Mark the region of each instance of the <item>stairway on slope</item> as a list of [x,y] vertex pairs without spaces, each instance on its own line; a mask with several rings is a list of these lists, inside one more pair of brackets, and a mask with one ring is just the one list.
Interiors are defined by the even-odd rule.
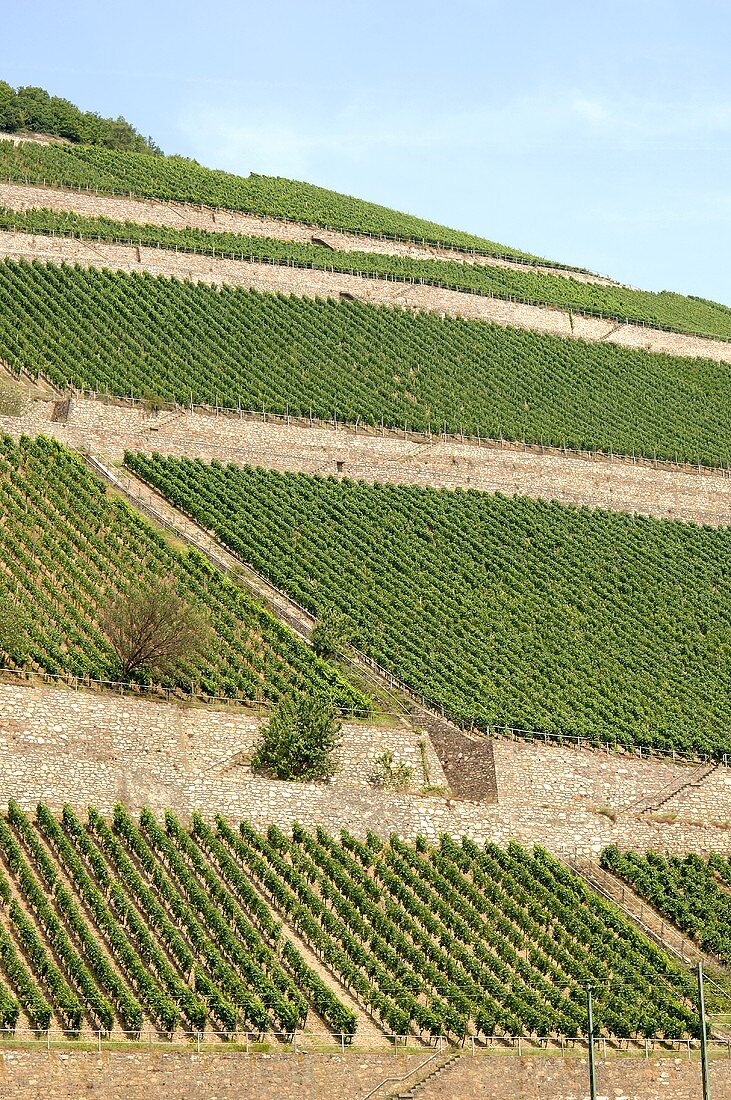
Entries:
[[460,1061],[462,1056],[457,1053],[452,1053],[443,1057],[439,1062],[432,1064],[424,1075],[417,1078],[405,1091],[399,1091],[388,1094],[387,1100],[412,1100],[431,1084],[435,1084],[453,1067]]
[[659,810],[672,799],[679,795],[686,796],[691,790],[699,788],[708,778],[716,772],[720,764],[706,761],[685,774],[671,780],[657,792],[640,798],[622,809],[621,813],[631,813],[642,814]]

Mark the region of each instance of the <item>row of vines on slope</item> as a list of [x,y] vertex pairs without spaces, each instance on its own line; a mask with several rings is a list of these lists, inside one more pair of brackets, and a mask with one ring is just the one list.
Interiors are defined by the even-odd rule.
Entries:
[[594,449],[700,462],[711,466],[731,463],[731,429],[726,411],[731,405],[731,379],[725,365],[510,329],[491,324],[358,303],[282,296],[143,275],[6,260],[0,264],[0,357],[14,369],[44,374],[58,386],[74,385],[121,396],[150,394],[186,405],[192,402],[322,417],[438,432],[443,429],[494,438],[525,439],[581,450]]
[[626,882],[666,918],[697,941],[703,950],[718,957],[727,965],[731,965],[731,860],[715,854],[706,859],[692,853],[682,857],[666,857],[654,851],[643,854],[632,852],[621,853],[614,845],[604,849],[601,858],[602,866]]
[[318,828],[314,835],[295,825],[291,837],[272,825],[264,837],[244,822],[238,832],[219,817],[214,831],[196,816],[192,829],[200,844],[223,869],[229,859],[252,875],[286,918],[389,1030],[463,1038],[466,1034],[579,1034],[585,1029],[584,982],[591,981],[599,992],[597,1025],[613,1036],[692,1033],[697,1027],[690,1004],[693,980],[632,929],[611,905],[604,903],[543,849],[528,853],[513,843],[507,849],[444,838],[436,848],[419,839],[414,846],[392,836],[386,844],[370,832],[365,842],[344,831],[339,841]]
[[[214,870],[210,860],[178,826],[173,840],[145,810],[141,827],[118,805],[110,823],[92,807],[86,827],[68,805],[59,819],[40,803],[34,820],[12,801],[6,819],[0,818],[0,855],[10,878],[0,871],[0,886],[8,929],[0,928],[13,951],[0,952],[0,967],[11,991],[0,990],[24,1012],[30,1025],[44,1030],[54,1018],[71,1033],[86,1025],[110,1035],[116,1027],[137,1034],[146,1020],[168,1035],[178,1029],[198,1033],[209,1027],[225,1035],[239,1030],[289,1032],[306,1026],[311,1005],[331,1031],[353,1034],[356,1017],[308,966],[259,895],[245,880],[232,891]],[[12,897],[11,881],[25,908]]]
[[89,239],[133,243],[269,263],[282,264],[426,284],[498,298],[577,311],[622,321],[635,322],[705,337],[731,339],[731,310],[724,306],[668,292],[654,293],[621,287],[582,282],[566,277],[494,266],[477,266],[453,261],[417,259],[370,252],[336,251],[311,243],[289,242],[261,237],[115,221],[41,209],[20,212],[0,207],[0,229],[57,234]]
[[15,146],[3,141],[0,145],[0,178],[20,182],[33,182],[127,193],[158,199],[202,204],[355,232],[368,233],[522,258],[535,258],[529,255],[470,234],[449,229],[419,218],[307,183],[253,174],[245,178],[205,168],[187,159],[108,150],[89,146],[49,147],[28,143]]
[[15,441],[0,435],[0,602],[14,606],[20,617],[14,637],[3,639],[7,659],[20,666],[109,680],[117,677],[116,657],[100,624],[110,599],[144,577],[172,578],[179,594],[204,611],[214,630],[214,646],[194,663],[184,663],[166,680],[167,687],[247,699],[274,699],[307,687],[345,707],[368,712],[369,701],[345,680],[334,666],[319,658],[240,587],[224,577],[197,552],[175,550],[160,533],[124,502],[107,494],[101,482],[85,468],[80,459],[54,441],[43,439]]
[[438,846],[343,833],[339,838],[294,826],[289,836],[273,826],[263,835],[244,822],[237,830],[219,816],[213,826],[195,814],[189,830],[168,810],[161,822],[147,809],[136,820],[119,804],[109,820],[92,807],[85,824],[68,805],[58,817],[41,803],[32,817],[12,801],[0,825],[0,1006],[6,1026],[13,1027],[21,1011],[31,1026],[44,1030],[55,1020],[72,1033],[89,1024],[105,1033],[138,1032],[147,1020],[162,1032],[289,1032],[307,1026],[310,1008],[331,1032],[353,1036],[357,1017],[306,962],[274,913],[278,911],[357,999],[392,1033],[427,1036],[574,1035],[585,1033],[584,983],[596,986],[596,1026],[608,1037],[697,1035],[693,979],[546,852],[442,838]]
[[351,641],[455,718],[486,728],[503,725],[624,744],[716,754],[729,753],[731,650],[731,530],[577,508],[518,497],[356,482],[158,456],[126,455],[127,464],[222,539],[244,559],[316,614],[333,605],[342,615]]

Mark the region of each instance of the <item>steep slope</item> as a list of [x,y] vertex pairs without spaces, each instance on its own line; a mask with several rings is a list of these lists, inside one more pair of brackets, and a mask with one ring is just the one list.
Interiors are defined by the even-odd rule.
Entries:
[[683,858],[663,856],[655,851],[642,854],[632,851],[621,853],[615,846],[604,849],[600,865],[625,882],[665,918],[692,937],[704,951],[716,956],[727,966],[731,966],[731,860],[717,855],[705,859],[693,853]]
[[44,374],[58,387],[72,385],[110,393],[271,411],[437,432],[441,430],[551,444],[572,449],[595,449],[719,465],[731,462],[731,431],[726,411],[731,405],[731,382],[725,365],[548,336],[485,323],[362,304],[269,295],[228,287],[217,288],[151,276],[7,261],[0,263],[0,356],[13,370]]
[[162,247],[179,251],[214,255],[332,272],[353,273],[388,280],[438,287],[533,305],[544,305],[628,324],[633,323],[714,339],[731,340],[731,309],[715,303],[666,292],[656,294],[618,286],[605,285],[526,268],[477,265],[443,259],[403,257],[371,252],[334,250],[316,238],[307,243],[279,240],[266,237],[113,221],[102,217],[92,218],[40,208],[21,212],[0,207],[0,229]]
[[18,945],[12,953],[0,950],[0,967],[12,993],[0,986],[0,1010],[11,1016],[14,995],[35,1026],[46,1027],[50,1017],[74,1032],[86,1015],[114,1035],[120,1023],[134,1034],[148,1020],[161,1031],[288,1032],[305,1026],[314,1013],[331,1032],[353,1035],[356,1017],[288,939],[270,907],[273,903],[367,1008],[393,1034],[447,1035],[457,1042],[468,1034],[576,1035],[584,1029],[584,981],[593,980],[597,988],[597,1027],[607,1035],[660,1034],[676,1038],[697,1032],[692,979],[546,852],[442,840],[438,847],[368,837],[367,842],[294,828],[290,836],[273,827],[261,835],[244,822],[238,830],[218,816],[215,829],[195,814],[190,831],[168,810],[162,823],[143,810],[139,823],[118,805],[111,821],[91,808],[86,826],[68,806],[58,818],[40,804],[33,820],[12,803],[0,822],[0,934]]
[[216,206],[356,232],[396,237],[526,259],[537,259],[528,254],[491,241],[307,183],[253,174],[245,178],[205,168],[183,157],[154,157],[143,153],[118,152],[90,146],[48,147],[29,142],[18,145],[0,142],[0,178],[135,194],[139,196]]
[[501,725],[688,752],[728,753],[731,593],[728,563],[731,531],[567,507],[527,499],[354,482],[130,454],[129,465],[225,540],[247,561],[315,613],[331,603],[343,614],[353,642],[455,717],[484,728]]
[[204,610],[214,630],[214,644],[205,658],[187,663],[163,682],[169,688],[252,699],[274,699],[288,690],[310,684],[346,707],[369,707],[361,693],[346,682],[335,667],[323,661],[239,587],[219,574],[201,555],[173,548],[152,526],[120,500],[106,495],[103,485],[86,470],[81,460],[53,441],[41,439],[16,442],[0,436],[0,595],[16,609],[21,618],[12,637],[3,638],[4,658],[19,666],[108,680],[117,679],[117,661],[99,623],[110,597],[146,577],[172,577],[179,593]]

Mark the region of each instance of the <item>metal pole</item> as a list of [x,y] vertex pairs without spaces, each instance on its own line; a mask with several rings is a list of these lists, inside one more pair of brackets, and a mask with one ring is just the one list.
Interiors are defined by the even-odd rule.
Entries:
[[586,983],[587,1007],[587,1018],[589,1065],[589,1078],[590,1100],[596,1100],[596,1076],[595,1063],[594,1040],[593,1008],[592,997],[592,984]]
[[704,993],[703,970],[702,962],[699,961],[697,965],[698,994],[700,1018],[700,1028],[703,1100],[710,1100],[710,1087],[708,1067],[707,1035],[706,1028]]

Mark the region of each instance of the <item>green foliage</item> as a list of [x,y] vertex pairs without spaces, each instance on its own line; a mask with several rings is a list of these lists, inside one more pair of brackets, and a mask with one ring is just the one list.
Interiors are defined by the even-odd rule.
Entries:
[[252,768],[257,771],[263,771],[281,780],[317,781],[330,778],[338,768],[332,756],[340,743],[340,721],[331,703],[312,693],[283,698],[275,707],[268,722],[263,728],[252,759]]
[[160,154],[160,150],[151,139],[144,139],[124,118],[106,119],[93,112],[83,112],[68,100],[51,95],[43,89],[31,86],[14,89],[7,83],[0,81],[0,131],[41,133],[61,137],[69,141],[102,146],[112,149]]
[[311,643],[318,656],[329,658],[333,657],[341,653],[346,643],[346,626],[343,616],[333,605],[325,604],[320,610],[311,634]]
[[21,416],[25,410],[27,403],[24,391],[21,386],[9,381],[0,380],[0,415],[5,416]]
[[427,431],[464,431],[474,436],[513,439],[695,461],[710,465],[731,462],[731,377],[725,365],[540,334],[491,324],[363,304],[277,296],[223,286],[219,288],[158,277],[6,260],[0,264],[0,355],[13,369],[43,374],[62,389],[71,384],[122,396],[153,391],[187,406],[190,401],[326,418]]
[[362,483],[171,458],[127,455],[128,464],[206,527],[214,529],[241,556],[316,615],[322,605],[334,605],[344,617],[352,642],[455,717],[483,728],[503,725],[624,744],[717,754],[731,751],[730,647],[731,611],[731,530],[571,507],[518,497]]
[[106,218],[86,218],[81,215],[34,209],[22,213],[0,207],[0,227],[30,232],[58,233],[77,237],[132,242],[244,259],[368,275],[372,277],[419,283],[534,304],[541,304],[623,321],[632,321],[702,336],[731,339],[731,309],[720,304],[665,291],[656,293],[577,280],[567,276],[496,266],[485,266],[445,260],[420,259],[370,252],[334,250],[313,244],[185,228],[115,222]]
[[716,854],[704,859],[696,854],[666,857],[651,851],[643,855],[633,852],[621,853],[613,844],[602,852],[601,865],[624,881],[664,917],[695,940],[704,951],[717,957],[727,965],[731,965],[731,860]]
[[3,663],[10,661],[16,664],[22,664],[26,657],[28,649],[28,639],[31,625],[27,615],[16,603],[12,602],[5,592],[0,599],[0,657]]
[[178,552],[140,515],[118,499],[106,496],[102,483],[86,469],[80,459],[56,443],[41,438],[16,442],[0,435],[0,511],[9,521],[0,526],[0,650],[7,661],[51,672],[116,680],[120,661],[104,629],[105,615],[133,584],[147,592],[169,591],[183,608],[200,608],[210,623],[212,644],[179,655],[173,667],[156,666],[158,682],[183,691],[197,690],[247,699],[277,699],[280,695],[312,685],[339,705],[368,712],[371,703],[332,665],[320,659],[241,588],[226,579],[196,552]]
[[339,842],[318,827],[314,835],[295,825],[291,839],[273,825],[264,837],[245,822],[237,833],[219,816],[215,821],[220,840],[301,935],[387,1028],[403,1035],[411,1026],[423,1033],[461,1039],[466,1033],[572,1035],[585,1032],[584,983],[590,980],[596,988],[596,1024],[605,1034],[625,1036],[649,1032],[675,1036],[697,1031],[692,1005],[693,980],[542,848],[529,854],[513,843],[506,849],[443,838],[439,846],[407,844],[393,836],[388,843],[363,843],[344,831]]
[[529,255],[482,238],[446,228],[416,217],[306,183],[252,174],[247,179],[208,169],[182,157],[160,157],[134,152],[122,152],[90,146],[48,147],[28,143],[15,147],[8,143],[0,143],[0,178],[22,181],[26,180],[128,193],[167,200],[197,203],[358,232],[444,244],[469,250],[473,249],[521,258]]
[[[6,819],[0,819],[0,850],[14,889],[0,870],[0,968],[15,996],[0,986],[0,1017],[12,1027],[19,1005],[37,1028],[56,1023],[76,1030],[85,1015],[113,1034],[115,1012],[129,1030],[139,1031],[145,1017],[161,1030],[288,1031],[305,1026],[310,1005],[333,1031],[352,1037],[358,1021],[288,939],[271,909],[275,908],[370,1012],[395,1033],[446,1034],[457,1042],[467,1034],[577,1035],[585,1031],[584,982],[595,984],[597,1025],[605,1035],[663,1035],[675,1038],[697,1033],[691,978],[547,852],[442,838],[438,845],[369,838],[364,842],[344,831],[338,840],[319,827],[313,833],[295,824],[290,837],[272,825],[264,836],[245,823],[237,831],[218,816],[213,828],[195,814],[189,830],[168,810],[161,821],[144,809],[138,822],[119,804],[109,820],[92,807],[86,827],[68,805],[58,817],[39,804],[34,821],[12,802]],[[23,897],[25,913],[13,898]]]
[[374,767],[372,779],[374,785],[382,789],[398,791],[408,788],[413,778],[413,768],[403,761],[398,760],[393,750],[386,750],[374,758]]

